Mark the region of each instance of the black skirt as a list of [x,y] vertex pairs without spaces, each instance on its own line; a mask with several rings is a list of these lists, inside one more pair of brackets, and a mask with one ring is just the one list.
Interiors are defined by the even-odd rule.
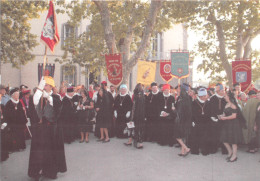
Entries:
[[90,111],[88,110],[81,110],[77,112],[78,116],[78,125],[80,132],[91,132],[93,128],[92,129],[92,124],[90,120]]

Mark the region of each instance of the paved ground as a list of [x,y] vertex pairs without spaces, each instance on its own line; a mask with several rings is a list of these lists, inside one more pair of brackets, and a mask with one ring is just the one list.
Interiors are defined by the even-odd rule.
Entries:
[[[65,148],[68,171],[66,173],[58,174],[58,180],[61,181],[135,181],[218,181],[260,181],[260,153],[252,154],[246,153],[244,148],[240,148],[238,154],[238,161],[233,163],[227,163],[224,156],[219,153],[207,156],[197,155],[188,155],[186,158],[178,157],[179,149],[177,148],[160,146],[154,143],[144,143],[144,150],[138,150],[133,147],[127,147],[123,145],[124,139],[111,139],[110,143],[98,143],[92,134],[88,144],[75,142],[71,144],[65,144]],[[21,152],[12,153],[7,161],[1,163],[1,181],[32,181],[27,175],[28,164],[30,145],[30,141],[27,141],[27,147],[25,151]],[[45,178],[42,178],[41,181],[49,181]]]

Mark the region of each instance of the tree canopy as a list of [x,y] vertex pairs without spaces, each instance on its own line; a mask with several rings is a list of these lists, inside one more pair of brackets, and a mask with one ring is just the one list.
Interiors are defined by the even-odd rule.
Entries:
[[38,41],[37,36],[30,32],[31,27],[29,21],[30,19],[35,18],[39,18],[39,12],[45,9],[47,5],[44,1],[31,1],[27,0],[19,1],[15,1],[1,0],[1,61],[4,63],[11,63],[13,67],[19,68],[20,66],[25,64],[29,61],[33,60],[35,56],[31,51],[34,47],[38,45]]

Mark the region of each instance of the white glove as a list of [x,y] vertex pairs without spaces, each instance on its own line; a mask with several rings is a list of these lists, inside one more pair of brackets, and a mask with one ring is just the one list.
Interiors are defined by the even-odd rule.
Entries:
[[3,123],[1,126],[2,131],[7,125],[7,123]]
[[192,123],[192,127],[195,127],[195,123],[193,121]]
[[74,102],[74,106],[75,104],[77,107],[78,103],[79,102]]
[[44,78],[43,76],[38,86],[39,89],[43,90],[46,83],[44,79]]
[[117,111],[115,109],[114,113],[114,117],[117,118]]
[[131,113],[129,110],[126,114],[126,118],[129,118]]
[[77,105],[77,110],[81,110],[82,109],[78,106]]
[[31,126],[30,118],[27,118],[27,123],[26,124],[28,127]]
[[212,121],[217,122],[218,122],[218,119],[214,117],[211,117]]
[[53,105],[53,97],[49,95],[46,91],[43,91],[43,96],[45,99],[46,97],[52,107]]

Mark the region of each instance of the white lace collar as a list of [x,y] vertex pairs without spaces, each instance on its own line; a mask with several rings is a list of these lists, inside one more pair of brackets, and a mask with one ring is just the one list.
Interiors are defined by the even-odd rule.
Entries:
[[197,96],[197,100],[201,103],[205,103],[206,102],[202,100],[198,97],[200,96]]
[[125,96],[129,93],[125,92],[127,93],[123,94],[120,93],[120,96],[124,97]]
[[12,98],[10,99],[13,103],[18,104],[19,102],[19,100],[16,101]]
[[163,93],[164,98],[165,97],[167,97],[171,96],[170,92],[168,95],[166,95]]
[[153,95],[155,95],[159,93],[159,91],[158,89],[156,93],[152,92]]
[[219,94],[215,93],[215,95],[219,98],[223,98],[225,96],[220,96]]
[[73,98],[66,93],[66,95],[65,93],[66,97],[69,97],[67,98],[71,99]]

